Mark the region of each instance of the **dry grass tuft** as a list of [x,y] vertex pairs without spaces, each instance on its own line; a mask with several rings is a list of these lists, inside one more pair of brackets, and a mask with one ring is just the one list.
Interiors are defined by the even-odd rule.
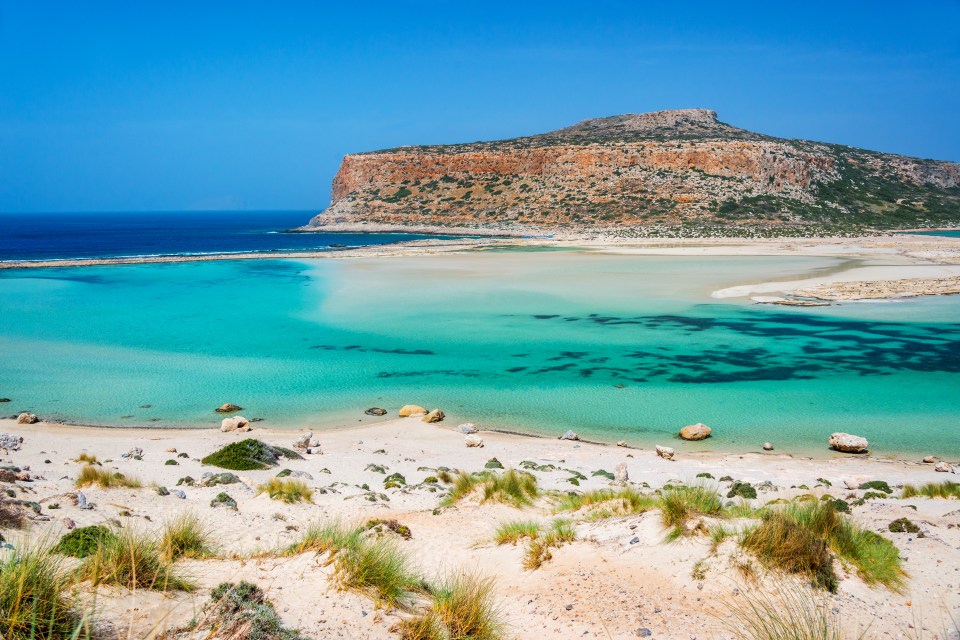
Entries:
[[80,473],[76,481],[76,487],[81,488],[88,486],[97,485],[103,488],[140,488],[142,485],[140,481],[134,478],[130,478],[119,472],[112,472],[86,463],[81,469]]

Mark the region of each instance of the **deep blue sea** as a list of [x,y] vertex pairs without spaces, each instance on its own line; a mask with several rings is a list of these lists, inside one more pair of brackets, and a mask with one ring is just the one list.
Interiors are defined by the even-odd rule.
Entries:
[[384,244],[426,237],[408,234],[363,234],[285,233],[291,229],[305,225],[315,212],[297,211],[217,212],[164,212],[56,213],[0,214],[0,260],[34,260],[225,253],[314,251],[340,248],[332,245],[352,247]]

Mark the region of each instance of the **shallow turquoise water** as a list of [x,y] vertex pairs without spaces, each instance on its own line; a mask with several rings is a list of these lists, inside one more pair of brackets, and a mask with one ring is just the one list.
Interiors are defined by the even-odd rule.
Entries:
[[837,268],[837,261],[815,258],[643,257],[564,252],[500,253],[410,258],[297,261],[267,260],[75,268],[0,272],[0,394],[14,399],[5,413],[28,409],[50,418],[109,425],[214,426],[219,418],[210,410],[226,401],[241,404],[247,417],[264,417],[267,425],[325,427],[355,424],[366,407],[380,405],[392,411],[409,402],[444,408],[451,421],[470,420],[485,426],[557,435],[570,426],[587,438],[663,444],[682,425],[701,420],[715,428],[716,437],[696,448],[751,449],[768,439],[784,450],[822,449],[829,432],[841,429],[867,436],[876,451],[960,453],[960,297],[802,309],[767,307],[710,299],[711,290],[743,283],[794,278],[811,270]]

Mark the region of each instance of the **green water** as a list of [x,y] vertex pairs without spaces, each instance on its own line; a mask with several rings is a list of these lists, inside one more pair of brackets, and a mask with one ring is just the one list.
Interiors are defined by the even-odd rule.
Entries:
[[106,425],[215,426],[219,418],[210,410],[226,401],[241,404],[247,417],[264,417],[264,425],[319,428],[356,424],[366,407],[380,405],[392,411],[409,402],[444,408],[451,422],[470,420],[482,426],[556,435],[571,427],[583,437],[645,444],[666,442],[679,427],[699,420],[713,426],[716,436],[696,448],[751,449],[769,439],[781,450],[821,450],[828,434],[840,429],[868,436],[875,451],[960,454],[960,297],[931,298],[895,303],[858,303],[826,308],[790,309],[710,299],[710,291],[743,283],[795,278],[811,271],[837,269],[839,261],[816,258],[645,257],[575,252],[503,252],[409,258],[299,261],[263,260],[97,267],[0,272],[0,395],[12,398],[4,413],[30,409],[47,418]]

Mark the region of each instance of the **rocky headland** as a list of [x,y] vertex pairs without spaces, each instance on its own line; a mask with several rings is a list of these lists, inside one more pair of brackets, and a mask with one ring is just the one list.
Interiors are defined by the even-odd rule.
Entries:
[[782,139],[744,130],[719,121],[714,110],[686,109],[592,119],[549,133],[499,141],[449,145],[415,146],[346,155],[333,182],[331,206],[308,223],[307,230],[448,230],[453,228],[512,233],[603,232],[626,237],[712,235],[834,235],[868,230],[957,226],[960,221],[960,164],[908,157],[819,142]]

